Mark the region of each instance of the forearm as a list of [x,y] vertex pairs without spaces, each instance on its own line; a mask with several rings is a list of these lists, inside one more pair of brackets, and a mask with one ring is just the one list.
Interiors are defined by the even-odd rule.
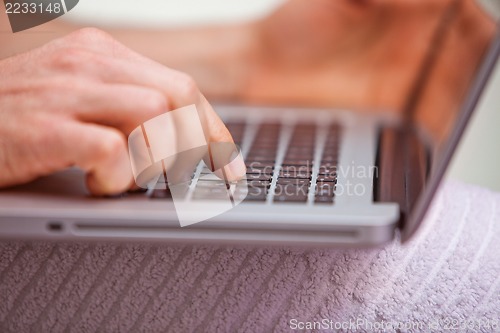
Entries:
[[[124,44],[140,53],[168,66],[190,74],[197,82],[204,93],[212,99],[225,100],[235,100],[240,99],[256,56],[255,48],[255,30],[252,24],[242,24],[231,26],[209,27],[162,30],[139,29],[103,28],[109,33]],[[52,40],[63,36],[82,27],[60,20],[54,21],[24,32],[14,34],[10,32],[10,27],[4,10],[0,10],[0,59],[31,50]]]
[[142,30],[116,29],[108,30],[113,36],[126,45],[151,58],[168,66],[190,74],[197,82],[203,92],[212,99],[233,100],[240,100],[257,55],[256,48],[255,30],[253,24],[239,24],[241,25],[183,29],[161,30]]

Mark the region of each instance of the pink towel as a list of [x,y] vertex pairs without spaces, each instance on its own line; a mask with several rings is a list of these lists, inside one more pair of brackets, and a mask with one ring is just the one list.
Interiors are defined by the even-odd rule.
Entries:
[[0,242],[0,332],[286,332],[302,328],[307,331],[399,332],[442,331],[465,332],[500,332],[500,195],[480,188],[456,183],[447,183],[441,190],[418,235],[409,245],[402,246],[396,241],[380,249],[350,250],[248,247],[178,246],[143,244],[123,244],[11,242]]

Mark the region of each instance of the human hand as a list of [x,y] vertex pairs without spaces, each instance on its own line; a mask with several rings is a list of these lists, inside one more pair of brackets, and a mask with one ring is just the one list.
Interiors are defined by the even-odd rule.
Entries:
[[[173,109],[188,105],[195,104],[199,112],[203,128],[209,142],[232,142],[232,138],[225,126],[189,76],[162,66],[130,50],[99,30],[89,28],[83,29],[24,54],[0,61],[0,183],[1,187],[25,183],[71,166],[77,166],[86,172],[88,189],[95,195],[115,194],[127,190],[132,184],[132,176],[128,154],[126,137],[132,130],[146,121]],[[245,168],[242,160],[238,167],[243,175]]]

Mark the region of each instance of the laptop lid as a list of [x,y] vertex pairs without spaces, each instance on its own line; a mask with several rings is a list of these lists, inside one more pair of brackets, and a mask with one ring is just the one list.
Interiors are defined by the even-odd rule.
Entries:
[[[402,212],[402,242],[407,241],[418,229],[445,173],[473,112],[477,107],[492,74],[500,54],[500,30],[498,24],[473,1],[462,1],[458,0],[453,2],[445,13],[436,31],[427,56],[423,61],[420,73],[404,110],[403,127],[389,140],[393,153],[389,155],[400,164],[401,176],[397,181],[390,181],[396,187]],[[392,166],[391,172],[399,168]]]

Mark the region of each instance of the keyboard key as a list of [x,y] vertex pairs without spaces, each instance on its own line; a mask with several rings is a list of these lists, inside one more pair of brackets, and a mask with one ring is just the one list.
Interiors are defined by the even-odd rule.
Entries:
[[263,162],[274,163],[275,161],[275,156],[250,156],[252,157],[248,157],[245,159],[247,163],[258,162]]
[[274,202],[280,202],[301,203],[305,203],[307,200],[307,195],[304,195],[299,194],[295,195],[282,195],[274,196]]
[[253,181],[248,181],[248,187],[251,188],[269,188],[271,184],[271,182],[270,181],[252,180]]
[[256,143],[271,142],[275,142],[279,141],[279,137],[278,133],[260,132],[257,135],[257,136],[254,141]]
[[239,128],[243,129],[244,128],[246,123],[245,122],[244,120],[239,121],[235,120],[231,121],[226,122],[226,127],[227,125],[228,129]]
[[261,149],[263,150],[256,151],[252,151],[247,155],[247,159],[248,158],[259,156],[275,157],[276,155],[277,150],[275,149]]
[[151,198],[156,199],[172,199],[172,195],[170,191],[171,190],[160,189],[156,189],[152,191]]
[[314,152],[312,148],[310,147],[303,147],[291,146],[287,151],[287,155],[300,154],[298,155],[309,154],[313,154]]
[[315,139],[310,139],[312,140],[293,140],[289,142],[289,146],[292,146],[298,148],[306,148],[313,151],[316,143]]
[[305,185],[299,185],[287,184],[285,185],[281,184],[277,184],[274,191],[274,195],[277,196],[298,196],[303,195],[307,196],[309,189],[309,184]]
[[335,174],[331,175],[318,175],[317,178],[317,182],[337,182],[337,175]]
[[232,194],[234,201],[240,202],[244,200],[245,200],[245,199],[247,195],[246,191],[245,193],[241,192],[236,192]]
[[307,179],[311,179],[311,173],[310,171],[290,170],[280,170],[279,175],[280,178],[296,178]]
[[133,188],[135,189],[128,190],[127,193],[130,194],[139,194],[143,193],[142,194],[148,191],[148,189],[142,188]]
[[260,169],[274,169],[275,164],[274,160],[273,162],[269,162],[261,161],[253,162],[245,161],[246,166],[248,167]]
[[258,154],[252,155],[248,154],[250,155],[245,156],[245,160],[246,164],[252,163],[261,163],[264,165],[274,165],[275,163],[276,158],[276,154],[270,155],[262,155]]
[[286,185],[301,186],[305,186],[309,187],[311,182],[310,181],[309,179],[301,179],[297,178],[293,179],[285,178],[278,178],[277,183],[279,185]]
[[214,188],[218,187],[222,188],[226,188],[229,186],[228,185],[225,181],[221,180],[199,180],[196,185],[196,188]]
[[295,128],[297,132],[298,131],[315,131],[316,125],[313,123],[309,123],[303,124],[305,123],[299,123],[301,124],[297,124]]
[[218,187],[206,188],[202,187],[202,188],[197,187],[194,192],[193,195],[193,199],[198,200],[230,200],[229,193],[228,189],[225,187]]
[[211,174],[213,173],[209,168],[205,167],[201,170],[200,174],[203,175]]
[[324,165],[321,165],[318,171],[318,174],[321,175],[335,175],[337,172],[337,167],[323,164]]
[[248,192],[246,198],[245,197],[244,201],[266,201],[267,195],[267,189],[265,188],[248,188]]
[[319,169],[322,170],[336,170],[338,165],[338,163],[336,162],[325,162],[321,161]]
[[247,180],[252,180],[265,181],[269,181],[272,179],[272,175],[268,174],[268,175],[261,173],[257,173],[253,174],[247,174],[246,177]]
[[328,163],[337,164],[338,162],[338,156],[331,155],[327,155],[322,157],[321,163]]
[[334,197],[332,196],[315,196],[315,203],[320,204],[332,204],[334,201]]
[[133,194],[129,192],[120,192],[122,193],[108,195],[104,195],[105,198],[110,199],[122,199],[128,197],[129,194]]
[[261,168],[257,168],[247,167],[247,175],[253,174],[256,175],[263,175],[268,176],[271,178],[273,174],[274,167]]
[[252,146],[250,152],[257,152],[262,149],[276,149],[278,145],[279,140],[277,137],[276,139],[268,140],[263,140],[255,141]]
[[276,140],[264,141],[260,141],[258,140],[253,142],[250,152],[257,152],[261,149],[276,149],[278,142],[279,141],[277,137]]
[[291,172],[298,172],[306,174],[308,173],[308,174],[312,173],[312,165],[293,165],[283,164],[280,169],[280,171]]
[[285,161],[295,161],[306,160],[310,161],[311,164],[314,159],[314,155],[312,154],[295,154],[289,155],[287,154],[284,158]]
[[294,158],[293,159],[285,158],[283,161],[282,165],[313,165],[313,161],[312,159]]
[[316,196],[334,196],[335,187],[335,183],[328,182],[326,183],[321,183],[321,182],[316,184],[316,188],[315,193]]
[[309,156],[314,156],[314,150],[315,149],[307,147],[309,148],[298,149],[297,147],[296,149],[288,150],[285,156],[290,158],[298,156],[302,158],[303,159],[309,158]]

